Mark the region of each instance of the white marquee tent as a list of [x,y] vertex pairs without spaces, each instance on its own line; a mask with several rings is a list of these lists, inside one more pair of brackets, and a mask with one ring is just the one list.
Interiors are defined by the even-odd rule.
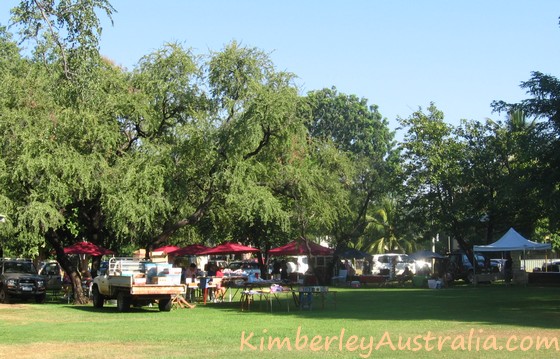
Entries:
[[473,246],[473,252],[495,252],[518,251],[523,251],[523,259],[524,261],[523,268],[526,268],[525,261],[525,252],[531,250],[548,250],[552,247],[550,243],[539,243],[528,240],[522,236],[511,227],[500,239],[493,243],[488,245]]
[[494,243],[488,245],[484,245],[474,246],[473,249],[474,252],[492,252],[515,251],[542,250],[547,250],[551,249],[551,243],[539,243],[528,240],[522,236],[512,228],[510,228],[507,233]]

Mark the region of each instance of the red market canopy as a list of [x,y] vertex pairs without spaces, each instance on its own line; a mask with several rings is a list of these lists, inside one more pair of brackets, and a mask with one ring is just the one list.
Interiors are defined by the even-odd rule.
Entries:
[[291,255],[295,256],[300,255],[320,255],[327,256],[333,254],[333,250],[329,248],[320,245],[316,243],[303,238],[299,238],[283,246],[271,249],[268,253],[271,255],[281,256],[282,255],[290,256]]
[[192,244],[169,252],[167,253],[174,256],[177,256],[197,255],[206,250],[210,249],[209,247],[199,244]]
[[250,253],[255,253],[261,251],[257,248],[256,248],[239,244],[230,242],[225,243],[217,246],[206,250],[199,253],[201,255],[210,255],[227,254]]
[[94,256],[99,256],[113,254],[114,252],[110,250],[94,244],[94,243],[83,241],[74,244],[68,247],[64,248],[64,254],[84,254]]
[[152,250],[152,252],[162,252],[167,254],[173,251],[180,249],[180,247],[173,245],[169,245],[161,247]]

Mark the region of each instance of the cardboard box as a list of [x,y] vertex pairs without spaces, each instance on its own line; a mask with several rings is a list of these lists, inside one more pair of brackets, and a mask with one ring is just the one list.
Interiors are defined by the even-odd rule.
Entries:
[[182,268],[178,267],[171,267],[173,268],[169,268],[169,275],[179,275],[179,277],[182,273]]
[[171,274],[166,276],[170,282],[170,284],[176,285],[180,285],[181,283],[181,275],[171,275]]
[[172,284],[172,282],[171,278],[167,277],[163,277],[157,276],[159,277],[152,277],[151,279],[151,283],[154,284],[160,284],[167,285]]
[[135,277],[133,280],[135,285],[145,285],[146,283],[146,278],[144,277]]

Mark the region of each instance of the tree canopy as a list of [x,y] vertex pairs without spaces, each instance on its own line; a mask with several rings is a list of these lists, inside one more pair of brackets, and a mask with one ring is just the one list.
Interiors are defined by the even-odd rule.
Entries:
[[[0,211],[8,217],[0,227],[1,249],[14,255],[44,257],[53,251],[67,272],[73,272],[78,288],[76,270],[63,254],[63,246],[85,239],[120,253],[167,244],[216,243],[231,239],[267,249],[301,236],[329,241],[333,246],[349,246],[367,251],[409,251],[441,234],[455,239],[466,249],[476,243],[488,243],[512,226],[534,240],[550,239],[559,248],[560,151],[558,107],[560,91],[558,78],[538,72],[521,85],[531,97],[515,105],[496,100],[491,106],[506,120],[466,121],[454,128],[434,103],[398,120],[406,135],[399,144],[377,106],[355,95],[340,93],[335,86],[302,94],[293,82],[295,74],[279,71],[265,51],[233,42],[207,54],[199,54],[179,43],[168,43],[141,58],[133,70],[123,69],[99,54],[100,26],[98,14],[110,17],[115,10],[107,0],[23,1],[12,12],[17,35],[0,28]],[[32,46],[33,52],[25,52],[17,38]]]

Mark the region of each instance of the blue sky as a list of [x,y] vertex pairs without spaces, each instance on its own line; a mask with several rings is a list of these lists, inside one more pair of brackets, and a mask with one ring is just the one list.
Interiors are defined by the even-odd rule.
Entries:
[[[334,86],[341,92],[367,98],[370,104],[376,104],[393,129],[397,127],[396,116],[407,117],[420,107],[425,108],[432,102],[445,113],[446,122],[457,125],[460,119],[481,120],[485,118],[504,119],[503,115],[492,114],[490,104],[494,99],[515,102],[527,97],[518,84],[529,79],[531,71],[539,71],[560,77],[560,1],[552,0],[407,0],[339,0],[288,0],[276,1],[254,0],[184,0],[112,0],[117,12],[114,16],[114,27],[105,20],[101,44],[102,54],[131,70],[140,58],[159,48],[166,42],[180,42],[199,55],[221,50],[226,44],[234,40],[269,53],[278,70],[290,71],[297,75],[302,94],[308,91]],[[10,8],[17,4],[18,0],[3,0],[0,4],[0,23],[6,24]]]

